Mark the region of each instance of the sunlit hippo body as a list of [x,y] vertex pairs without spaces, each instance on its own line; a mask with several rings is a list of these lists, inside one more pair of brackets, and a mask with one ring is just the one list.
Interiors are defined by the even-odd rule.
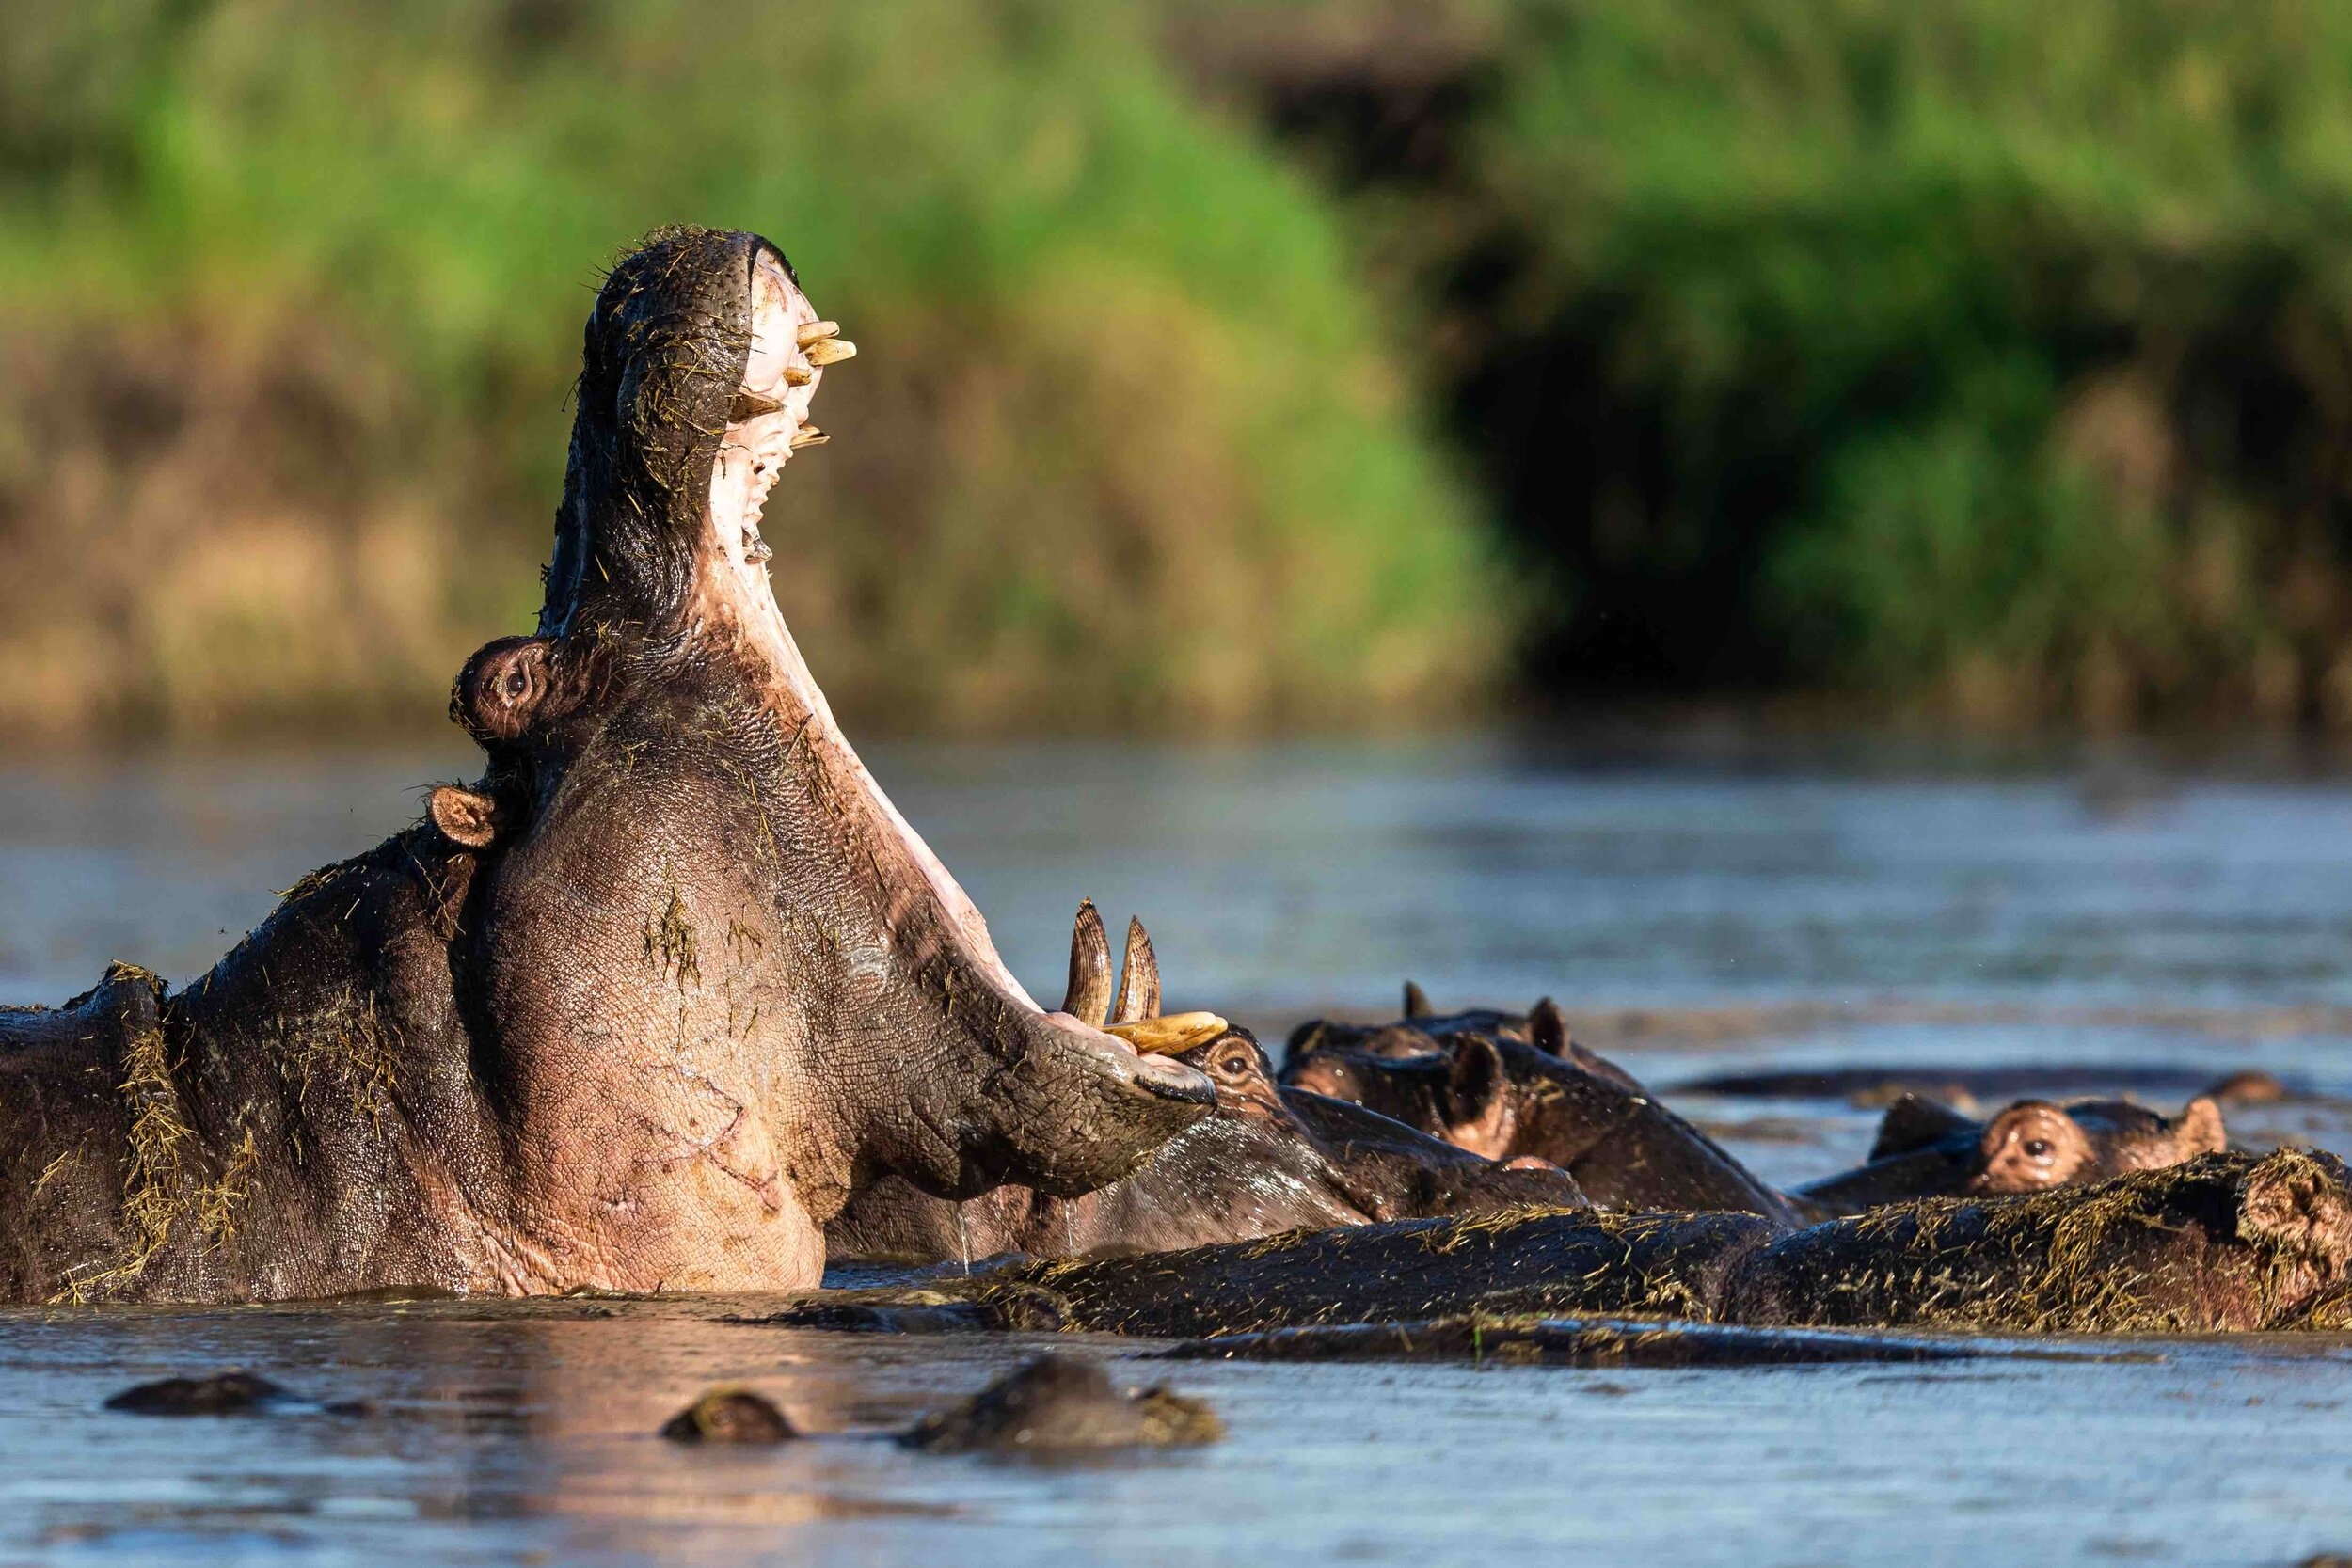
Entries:
[[1366,1027],[1311,1022],[1294,1033],[1281,1082],[1357,1103],[1493,1160],[1539,1159],[1566,1170],[1599,1208],[1641,1211],[1743,1211],[1787,1222],[1802,1212],[1680,1117],[1648,1095],[1629,1073],[1568,1041],[1562,1015],[1547,1000],[1524,1017],[1494,1013],[1411,1016],[1395,1023]]
[[572,1289],[790,1289],[818,1282],[824,1226],[855,1189],[888,1171],[945,1196],[972,1196],[1006,1180],[1073,1195],[1120,1178],[1215,1102],[1200,1073],[1033,1003],[1001,964],[970,901],[879,790],[837,728],[769,593],[759,512],[779,468],[817,437],[806,412],[826,366],[850,352],[809,305],[778,249],[755,235],[666,230],[615,267],[590,314],[564,502],[536,637],[494,643],[468,666],[453,707],[490,754],[478,785],[436,791],[428,822],[308,879],[210,974],[176,992],[128,968],[65,1010],[0,1010],[0,1297],[235,1300],[419,1287],[514,1293]]
[[[1787,1327],[2144,1334],[2307,1330],[2341,1333],[2352,1325],[2352,1172],[2331,1155],[2285,1149],[2266,1157],[2217,1154],[2095,1185],[1998,1199],[1922,1199],[1800,1229],[1748,1213],[1633,1214],[1568,1211],[1405,1222],[1131,1258],[1018,1265],[923,1291],[932,1325],[1066,1329],[1193,1338],[1339,1323],[1601,1317]],[[831,1326],[894,1326],[904,1321],[879,1292],[799,1308]]]
[[2018,1101],[1983,1123],[1918,1097],[1905,1095],[1888,1109],[1865,1165],[1798,1188],[1795,1196],[1824,1213],[1840,1214],[1915,1197],[2018,1194],[2092,1183],[2135,1170],[2157,1169],[2228,1148],[2219,1107],[2208,1097],[2192,1098],[2178,1117],[2169,1118],[2130,1101],[2087,1100],[2059,1103],[2038,1100]]
[[[1584,1198],[1570,1177],[1551,1167],[1511,1169],[1354,1104],[1276,1085],[1264,1054],[1247,1030],[1229,1028],[1177,1053],[1176,1059],[1203,1071],[1216,1087],[1216,1111],[1172,1139],[1131,1176],[1089,1194],[1063,1197],[1011,1184],[958,1205],[889,1176],[860,1191],[827,1228],[829,1257],[928,1263],[1014,1253],[1048,1258],[1171,1249],[1311,1229],[1444,1214],[1489,1212],[1520,1206],[1582,1206]],[[1107,960],[1105,936],[1090,905],[1082,908],[1073,937],[1073,975]],[[1083,1017],[1089,1003],[1075,993],[1064,1006]]]

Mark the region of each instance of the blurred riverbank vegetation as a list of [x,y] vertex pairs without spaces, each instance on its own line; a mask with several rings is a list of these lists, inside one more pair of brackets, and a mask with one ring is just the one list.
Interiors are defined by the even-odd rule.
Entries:
[[601,265],[639,231],[680,218],[770,231],[865,353],[827,383],[820,419],[837,439],[796,464],[772,508],[777,594],[829,692],[858,718],[929,729],[1454,722],[1502,702],[1818,695],[1869,710],[1993,727],[2181,721],[2352,726],[2352,14],[2315,0],[850,0],[783,8],[684,0],[21,0],[0,42],[0,725],[57,736],[389,725],[431,713],[466,652],[528,622],[559,479],[579,329]]

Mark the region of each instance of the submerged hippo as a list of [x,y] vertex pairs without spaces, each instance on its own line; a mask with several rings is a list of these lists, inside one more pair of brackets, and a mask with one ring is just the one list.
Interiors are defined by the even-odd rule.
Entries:
[[[1570,1211],[1405,1222],[1131,1258],[1020,1264],[919,1292],[938,1322],[954,1312],[964,1326],[1073,1329],[1193,1338],[1333,1323],[1423,1322],[1462,1317],[1617,1317],[1755,1325],[2135,1334],[2307,1329],[2340,1333],[2352,1324],[2352,1171],[2332,1155],[2290,1149],[2265,1156],[2217,1154],[2088,1187],[1987,1199],[1924,1199],[1799,1229],[1752,1214],[1629,1214]],[[890,1292],[867,1292],[838,1304],[814,1303],[783,1317],[888,1323]]]
[[0,1298],[238,1300],[426,1287],[488,1292],[806,1288],[821,1275],[824,1223],[884,1172],[950,1198],[1010,1182],[1069,1196],[1118,1180],[1216,1103],[1206,1076],[1076,1017],[1041,1010],[1005,970],[971,901],[882,795],[836,726],[769,592],[762,505],[784,465],[820,437],[807,415],[826,367],[853,352],[810,305],[780,250],[754,234],[666,230],[613,269],[590,313],[564,497],[536,636],[491,644],[467,667],[452,705],[490,758],[478,784],[435,791],[426,822],[308,879],[209,974],[177,992],[126,966],[63,1008],[0,1010]]
[[[1216,1085],[1216,1113],[1171,1139],[1133,1175],[1084,1196],[1060,1196],[1012,1184],[959,1205],[928,1195],[901,1178],[885,1177],[859,1192],[826,1229],[830,1257],[878,1261],[931,1262],[1015,1252],[1044,1258],[1158,1250],[1401,1218],[1492,1212],[1521,1206],[1582,1207],[1584,1199],[1572,1179],[1556,1169],[1506,1167],[1354,1104],[1276,1084],[1264,1053],[1246,1029],[1213,1026],[1197,1043],[1179,1026],[1165,1028],[1162,1043]],[[1107,935],[1091,903],[1081,906],[1074,927],[1067,1012],[1100,1022],[1108,990],[1093,977],[1108,973]],[[1150,999],[1128,1006],[1155,1013],[1159,984],[1150,943],[1139,924],[1131,925],[1121,993]]]
[[1983,1123],[1917,1096],[1905,1095],[1887,1110],[1865,1165],[1798,1188],[1796,1196],[1825,1214],[1850,1213],[1885,1203],[1919,1196],[2015,1194],[2095,1182],[2134,1170],[2161,1168],[2228,1148],[2219,1106],[2205,1095],[2191,1099],[2178,1117],[2169,1118],[2129,1101],[2085,1100],[2061,1104],[2041,1100],[2019,1101]]
[[1559,1009],[1545,1001],[1522,1018],[1492,1013],[1410,1017],[1397,1023],[1366,1027],[1311,1022],[1294,1033],[1281,1075],[1283,1084],[1355,1102],[1490,1159],[1541,1159],[1568,1172],[1597,1206],[1620,1210],[1742,1211],[1787,1222],[1802,1212],[1700,1132],[1643,1090],[1629,1074],[1570,1042]]

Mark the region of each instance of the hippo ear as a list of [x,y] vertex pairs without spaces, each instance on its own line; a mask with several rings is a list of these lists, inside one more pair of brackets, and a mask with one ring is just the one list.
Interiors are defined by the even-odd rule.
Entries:
[[2332,1261],[2340,1269],[2352,1256],[2352,1175],[2339,1158],[2318,1150],[2285,1148],[2268,1156],[2246,1173],[2240,1195],[2239,1232],[2244,1237]]
[[1975,1136],[1982,1131],[1979,1124],[1956,1111],[1913,1093],[1904,1093],[1890,1105],[1883,1118],[1867,1158],[1875,1161],[1916,1150],[1962,1134]]
[[2184,1160],[2202,1154],[2225,1152],[2229,1144],[2220,1108],[2211,1097],[2201,1095],[2188,1101],[2172,1124],[2178,1154]]
[[469,848],[486,848],[496,838],[497,803],[492,797],[453,785],[436,786],[429,797],[428,811],[437,829],[453,844]]
[[1499,1049],[1483,1036],[1468,1035],[1458,1037],[1451,1051],[1445,1094],[1447,1138],[1460,1147],[1495,1158],[1502,1152],[1509,1122],[1505,1068]]
[[1403,997],[1403,1018],[1407,1021],[1417,1020],[1433,1016],[1434,1010],[1424,991],[1416,982],[1408,979],[1404,983]]
[[1528,1016],[1528,1039],[1535,1048],[1556,1057],[1566,1057],[1570,1045],[1567,1024],[1558,1005],[1549,997],[1544,997],[1535,1004]]

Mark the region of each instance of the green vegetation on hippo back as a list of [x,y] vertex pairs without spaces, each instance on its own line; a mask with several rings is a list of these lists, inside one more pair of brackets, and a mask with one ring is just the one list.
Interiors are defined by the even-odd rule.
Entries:
[[808,410],[827,371],[853,352],[811,304],[780,249],[751,233],[663,230],[612,269],[589,314],[566,481],[535,636],[494,643],[467,666],[453,706],[489,758],[478,782],[434,791],[427,819],[363,855],[311,874],[210,974],[179,991],[125,966],[63,1009],[0,1009],[0,1298],[233,1301],[430,1287],[482,1293],[805,1288],[821,1275],[824,1227],[860,1181],[887,1171],[942,1197],[966,1197],[1009,1180],[1072,1195],[1121,1178],[1216,1103],[1202,1073],[1029,998],[998,958],[977,909],[866,773],[808,673],[770,590],[765,504],[780,472],[817,439]]

